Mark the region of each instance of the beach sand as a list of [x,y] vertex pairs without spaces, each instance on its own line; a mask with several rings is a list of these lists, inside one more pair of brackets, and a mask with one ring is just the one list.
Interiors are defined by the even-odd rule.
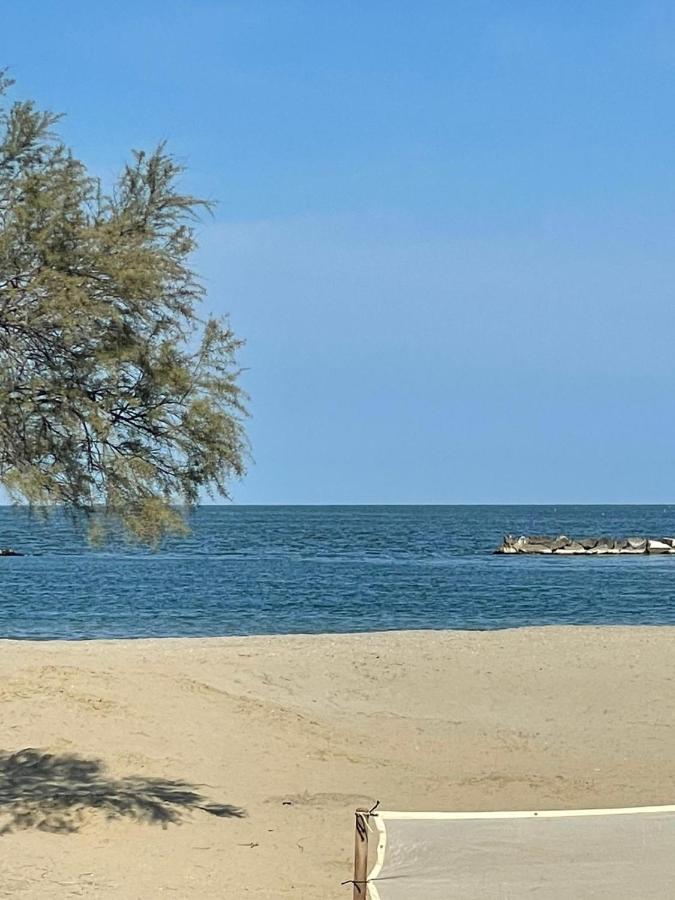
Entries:
[[[54,756],[3,757],[0,766],[0,825],[10,829],[1,837],[0,896],[129,898],[349,898],[352,890],[339,884],[351,876],[354,807],[380,801],[383,808],[424,810],[612,806],[675,803],[675,628],[531,628],[498,632],[418,632],[357,635],[81,642],[0,642],[1,748],[10,753],[33,747]],[[201,808],[211,803],[243,808],[245,818],[226,808],[219,817]],[[171,810],[181,824],[159,823]]]

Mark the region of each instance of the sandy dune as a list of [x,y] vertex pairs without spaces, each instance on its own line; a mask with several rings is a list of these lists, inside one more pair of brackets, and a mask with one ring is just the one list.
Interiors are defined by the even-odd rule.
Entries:
[[[0,758],[0,896],[130,898],[349,898],[340,880],[350,877],[354,806],[380,800],[384,808],[470,809],[675,803],[675,654],[675,628],[552,628],[488,633],[424,632],[339,636],[64,643],[0,642],[0,700],[3,754]],[[16,753],[34,747],[42,753]]]

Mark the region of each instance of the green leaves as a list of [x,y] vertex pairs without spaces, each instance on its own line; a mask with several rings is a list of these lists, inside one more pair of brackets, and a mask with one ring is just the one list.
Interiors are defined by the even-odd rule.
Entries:
[[[229,480],[243,474],[246,453],[244,397],[238,383],[236,354],[240,344],[225,321],[200,320],[197,310],[205,292],[189,261],[196,244],[192,223],[199,210],[210,204],[180,192],[176,184],[182,170],[161,144],[151,155],[136,151],[109,196],[51,131],[58,118],[25,101],[0,112],[0,480],[15,498],[40,506],[59,505],[86,513],[101,507],[122,520],[133,537],[152,543],[184,523],[176,508],[195,504],[201,491],[226,497]],[[0,94],[9,85],[0,72]]]

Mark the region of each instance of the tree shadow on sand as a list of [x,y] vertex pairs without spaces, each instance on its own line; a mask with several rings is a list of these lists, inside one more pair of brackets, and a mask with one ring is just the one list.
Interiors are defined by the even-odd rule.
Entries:
[[210,803],[194,785],[181,781],[142,777],[110,778],[100,760],[83,758],[75,755],[58,755],[25,749],[14,753],[0,751],[0,835],[31,828],[54,833],[73,833],[78,831],[87,812],[98,811],[110,820],[123,819],[152,824],[178,824],[192,811],[198,810],[222,818],[242,818],[246,812],[235,805]]

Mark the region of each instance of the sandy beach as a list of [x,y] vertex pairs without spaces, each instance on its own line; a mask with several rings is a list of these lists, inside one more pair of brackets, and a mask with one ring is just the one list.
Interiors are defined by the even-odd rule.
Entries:
[[347,898],[350,891],[339,883],[351,875],[354,807],[379,800],[384,808],[415,809],[537,808],[675,803],[675,758],[672,753],[675,706],[673,647],[675,628],[531,628],[498,632],[417,632],[356,635],[82,642],[0,642],[0,694],[4,753],[0,760],[0,826],[3,830],[0,897],[182,898],[287,897]]

